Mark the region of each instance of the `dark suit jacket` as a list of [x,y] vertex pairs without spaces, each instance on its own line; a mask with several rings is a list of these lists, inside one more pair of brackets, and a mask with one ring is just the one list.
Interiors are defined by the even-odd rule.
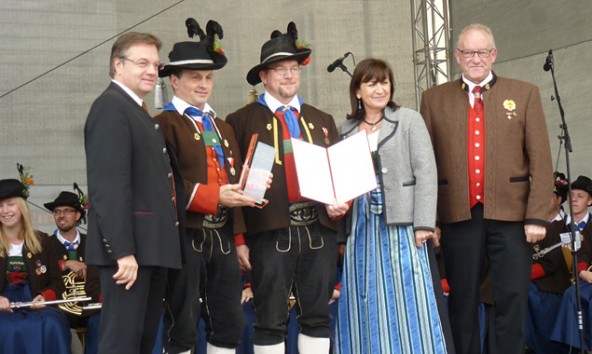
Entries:
[[[63,291],[64,287],[61,277],[61,273],[58,267],[58,255],[53,241],[50,236],[40,231],[35,231],[40,239],[42,248],[42,252],[38,254],[32,254],[24,245],[22,254],[28,273],[27,279],[33,298],[38,294],[42,294],[47,301],[52,300],[61,299],[61,295]],[[0,257],[0,273],[3,277],[0,283],[0,295],[6,285],[6,272],[7,262],[5,257]]]
[[[203,184],[218,183],[214,181],[208,181],[208,171],[206,151],[204,139],[196,140],[194,136],[198,133],[189,118],[182,116],[176,111],[165,111],[154,118],[160,123],[161,129],[171,150],[171,154],[176,157],[182,174],[185,193],[186,204],[190,204],[193,192],[197,183]],[[223,138],[221,145],[225,158],[234,157],[234,176],[230,170],[230,164],[225,160],[225,170],[231,184],[238,183],[242,167],[242,161],[237,143],[232,128],[221,119],[216,118],[215,123]],[[245,233],[245,225],[241,208],[231,208],[234,230],[234,234]],[[204,214],[187,209],[186,220],[187,227],[202,229]]]
[[[289,207],[284,166],[275,162],[272,169],[273,179],[271,187],[265,194],[265,198],[269,200],[269,204],[262,209],[254,208],[242,208],[247,226],[247,235],[288,227],[289,223]],[[247,151],[252,134],[259,133],[258,140],[274,147],[273,119],[277,119],[270,109],[258,103],[252,103],[229,115],[225,121],[233,127],[243,158]],[[330,115],[304,103],[301,108],[301,115],[307,123],[307,127],[310,132],[313,143],[320,146],[327,147],[338,141],[339,136],[333,119]],[[324,205],[318,203],[318,208],[321,224],[336,231],[335,222],[331,221],[328,216]],[[278,140],[280,143],[283,139],[281,124],[278,119]],[[299,123],[304,140],[308,141],[306,132],[300,119]],[[283,144],[279,143],[279,159],[283,161]],[[327,135],[325,139],[325,131]]]
[[[546,124],[538,88],[531,84],[517,80],[498,77],[494,86],[484,94],[486,154],[485,159],[485,191],[484,218],[503,221],[523,221],[545,226],[553,182],[553,174],[549,142]],[[471,219],[469,204],[467,145],[469,102],[467,92],[462,89],[460,81],[456,80],[427,90],[422,94],[421,111],[431,136],[437,163],[438,175],[438,215],[440,222],[450,223]],[[504,107],[504,100],[513,100],[516,107],[512,112]]]
[[91,107],[85,126],[85,144],[87,160],[87,172],[89,195],[89,218],[86,256],[88,263],[102,266],[116,265],[116,260],[124,256],[134,254],[139,266],[157,266],[175,268],[181,267],[181,255],[179,227],[173,197],[172,183],[174,175],[171,169],[171,163],[159,125],[122,89],[116,83],[112,83],[96,100]]

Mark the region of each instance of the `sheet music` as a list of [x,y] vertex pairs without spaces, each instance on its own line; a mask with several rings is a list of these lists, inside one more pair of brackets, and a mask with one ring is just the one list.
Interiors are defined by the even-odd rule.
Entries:
[[328,148],[329,161],[330,161],[336,200],[340,202],[346,202],[370,191],[377,187],[373,163],[367,136],[365,131],[361,131],[345,140]]
[[[560,237],[562,244],[572,250],[571,234],[570,232],[560,233]],[[578,251],[581,247],[582,237],[579,231],[576,231],[575,236],[575,242],[576,250],[574,251]]]
[[333,204],[335,196],[327,152],[325,148],[296,139],[292,138],[292,146],[297,174],[300,193],[303,197],[321,202],[325,204]]

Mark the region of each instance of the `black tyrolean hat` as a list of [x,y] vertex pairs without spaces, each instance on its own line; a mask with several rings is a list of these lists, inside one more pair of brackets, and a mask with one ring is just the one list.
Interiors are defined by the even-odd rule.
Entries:
[[172,50],[169,54],[169,58],[170,62],[162,67],[159,72],[159,77],[166,77],[176,70],[180,69],[193,70],[216,70],[220,69],[226,65],[227,59],[220,47],[219,40],[223,38],[223,31],[221,25],[211,19],[207,24],[205,34],[198,24],[193,18],[186,19],[186,26],[190,37],[197,35],[201,38],[199,42],[186,41],[175,43]]
[[585,176],[581,175],[577,177],[577,178],[573,183],[572,181],[571,188],[572,190],[576,189],[583,190],[587,192],[592,196],[592,180]]
[[288,60],[296,60],[300,65],[310,57],[311,49],[301,44],[298,38],[298,33],[294,22],[288,23],[288,32],[284,34],[277,30],[272,33],[270,39],[264,43],[261,49],[260,59],[260,63],[248,71],[247,78],[248,83],[254,86],[261,82],[259,72],[263,70],[273,63]]
[[56,207],[63,206],[69,206],[73,208],[77,211],[81,213],[81,220],[85,215],[85,211],[78,196],[74,193],[66,191],[62,191],[58,196],[53,202],[45,203],[44,205],[48,210],[53,211]]
[[4,179],[0,181],[0,200],[8,199],[9,198],[20,197],[26,200],[28,196],[28,191],[25,185],[20,181],[16,179]]

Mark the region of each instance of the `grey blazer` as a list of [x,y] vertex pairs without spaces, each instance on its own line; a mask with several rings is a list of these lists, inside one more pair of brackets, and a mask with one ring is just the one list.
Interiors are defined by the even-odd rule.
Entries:
[[[428,230],[433,231],[435,226],[437,198],[437,173],[433,150],[428,132],[422,117],[418,112],[405,108],[399,107],[393,110],[387,106],[379,135],[378,144],[379,167],[383,196],[384,209],[386,223],[390,225],[413,225],[414,230]],[[340,128],[341,138],[346,138],[358,132],[359,121],[352,119],[346,121]]]

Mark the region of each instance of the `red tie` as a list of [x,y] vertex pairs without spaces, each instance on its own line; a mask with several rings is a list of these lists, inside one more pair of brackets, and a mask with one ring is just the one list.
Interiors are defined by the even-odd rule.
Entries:
[[475,86],[472,91],[474,95],[474,109],[477,114],[481,113],[483,109],[483,101],[481,96],[482,90],[483,89],[479,86]]
[[142,106],[141,104],[142,109],[144,109],[148,114],[148,108],[145,102],[142,102]]

